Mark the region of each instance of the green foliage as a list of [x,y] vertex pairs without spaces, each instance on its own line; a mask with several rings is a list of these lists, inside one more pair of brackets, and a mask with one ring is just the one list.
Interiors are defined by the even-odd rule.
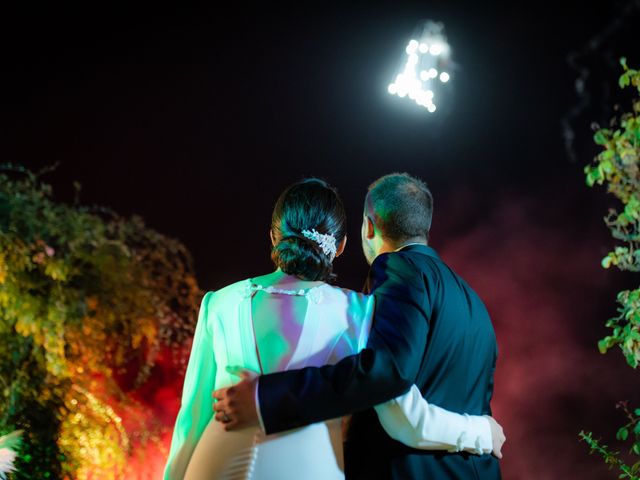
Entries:
[[596,453],[602,456],[606,464],[611,468],[618,468],[621,472],[618,477],[619,479],[640,480],[640,462],[637,462],[630,466],[623,462],[620,458],[620,452],[610,450],[607,445],[602,444],[600,440],[594,439],[591,432],[587,432],[581,431],[579,435],[580,439],[588,444],[590,448],[590,453]]
[[[597,453],[601,455],[606,463],[612,468],[617,467],[621,472],[618,478],[624,478],[632,480],[640,480],[640,461],[637,461],[631,465],[626,464],[621,458],[620,452],[610,450],[608,446],[593,438],[592,433],[581,431],[579,437],[589,445],[592,453]],[[621,402],[616,406],[623,410],[628,420],[627,424],[619,428],[615,438],[621,442],[631,441],[631,445],[629,449],[629,454],[636,455],[640,455],[640,409],[635,409],[632,413],[625,402]]]
[[[612,122],[612,128],[601,128],[595,132],[594,142],[603,148],[591,164],[585,167],[587,185],[606,185],[607,191],[615,196],[622,204],[622,211],[611,209],[604,219],[614,238],[620,242],[602,261],[603,268],[614,266],[621,270],[636,272],[640,270],[640,96],[635,96],[632,102],[632,111],[623,114]],[[635,369],[640,363],[640,288],[622,291],[617,295],[618,315],[608,320],[606,326],[612,329],[611,334],[598,342],[598,348],[603,354],[616,345],[620,348],[629,366]],[[640,461],[624,462],[619,452],[615,452],[588,433],[580,432],[580,438],[589,445],[592,453],[597,452],[611,468],[616,467],[621,471],[619,478],[640,480]],[[625,412],[628,422],[617,430],[616,439],[621,442],[631,442],[629,456],[640,456],[640,409],[630,410],[625,402],[618,404]],[[640,93],[640,72],[629,68],[624,58],[620,60],[624,71],[619,80],[620,88],[633,87]]]
[[619,315],[607,321],[606,326],[613,329],[612,334],[599,341],[598,346],[601,353],[606,353],[606,351],[615,345],[619,345],[622,350],[627,362],[631,367],[636,368],[640,362],[640,288],[632,291],[625,290],[619,293],[617,300],[619,305],[618,309]]
[[[633,101],[633,111],[625,113],[613,122],[618,128],[603,128],[596,131],[593,141],[604,148],[591,164],[585,167],[586,181],[589,186],[597,185],[606,185],[607,191],[615,196],[622,204],[622,211],[610,210],[605,220],[614,238],[623,243],[614,248],[602,261],[602,267],[607,268],[614,266],[621,270],[640,272],[640,98],[636,97]],[[599,348],[602,353],[617,345],[622,351],[629,365],[636,368],[640,363],[640,289],[620,292],[617,299],[619,305],[618,316],[609,320],[606,325],[613,330],[611,334],[599,342]],[[624,71],[619,82],[621,87],[633,86],[640,94],[640,72],[629,68],[624,57],[621,61]]]
[[0,345],[0,435],[19,428],[25,430],[22,454],[16,462],[19,473],[14,478],[88,478],[90,474],[102,474],[102,478],[119,478],[131,444],[117,411],[131,405],[117,381],[117,374],[129,374],[135,378],[134,388],[146,381],[160,348],[164,345],[172,347],[176,365],[184,370],[187,357],[179,347],[192,337],[200,293],[193,272],[191,257],[182,244],[147,228],[139,217],[125,219],[106,209],[63,204],[52,200],[52,188],[41,180],[40,175],[13,164],[0,167]]

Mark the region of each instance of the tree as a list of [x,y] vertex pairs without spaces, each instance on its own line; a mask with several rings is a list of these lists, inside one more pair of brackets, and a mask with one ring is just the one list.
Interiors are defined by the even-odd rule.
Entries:
[[118,413],[131,402],[118,381],[118,375],[129,373],[135,378],[134,387],[143,384],[148,378],[158,352],[162,345],[172,347],[174,363],[184,370],[187,359],[181,346],[192,337],[201,292],[194,276],[191,256],[183,245],[148,228],[140,217],[125,219],[104,208],[62,204],[53,200],[51,187],[40,179],[49,169],[36,173],[19,166],[8,164],[0,167],[0,346],[0,435],[18,429],[24,429],[23,449],[16,463],[16,479],[39,478],[119,478],[132,445]]

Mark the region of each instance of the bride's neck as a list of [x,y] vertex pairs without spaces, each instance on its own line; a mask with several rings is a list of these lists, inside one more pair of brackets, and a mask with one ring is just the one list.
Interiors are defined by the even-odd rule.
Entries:
[[279,285],[283,287],[294,285],[300,288],[312,287],[324,283],[320,281],[316,281],[304,280],[296,276],[288,274],[278,268],[273,272],[253,279],[264,285],[268,284],[271,285]]

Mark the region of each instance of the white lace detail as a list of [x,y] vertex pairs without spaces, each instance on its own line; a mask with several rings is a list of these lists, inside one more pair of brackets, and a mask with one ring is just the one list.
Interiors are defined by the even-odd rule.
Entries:
[[248,279],[243,292],[243,297],[248,297],[252,295],[254,291],[261,291],[272,294],[278,294],[300,296],[305,296],[307,299],[316,304],[321,302],[323,298],[323,293],[320,288],[324,285],[319,285],[308,289],[290,290],[277,288],[272,286],[265,287],[261,285],[255,284]]
[[313,303],[318,304],[323,300],[323,292],[318,288],[320,287],[316,287],[309,290],[308,290],[306,295],[309,300]]

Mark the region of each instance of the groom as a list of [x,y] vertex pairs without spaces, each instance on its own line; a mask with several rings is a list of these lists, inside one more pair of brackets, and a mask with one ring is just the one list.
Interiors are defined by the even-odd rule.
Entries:
[[498,460],[492,455],[473,455],[463,452],[441,452],[414,449],[391,439],[380,425],[373,406],[403,394],[415,383],[428,401],[455,412],[489,416],[497,349],[495,335],[487,310],[478,296],[427,244],[432,216],[432,196],[424,182],[407,174],[391,174],[378,179],[370,186],[366,197],[362,230],[362,248],[371,267],[364,291],[374,294],[376,303],[372,328],[366,349],[333,365],[281,372],[244,380],[235,386],[214,392],[216,419],[225,423],[227,430],[261,424],[267,434],[274,433],[353,413],[345,445],[345,474],[348,479],[501,479]]

